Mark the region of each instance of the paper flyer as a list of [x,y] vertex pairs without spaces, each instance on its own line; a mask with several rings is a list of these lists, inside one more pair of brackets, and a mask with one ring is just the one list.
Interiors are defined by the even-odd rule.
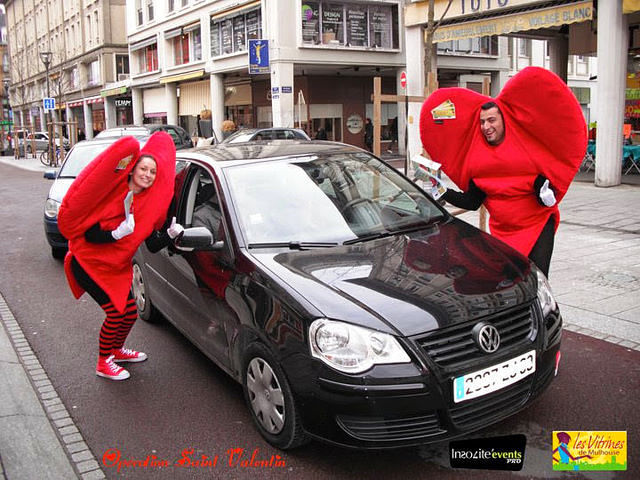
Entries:
[[425,190],[437,201],[447,190],[441,179],[441,164],[440,164],[421,155],[415,155],[411,159],[415,168],[414,175],[414,179],[425,182]]

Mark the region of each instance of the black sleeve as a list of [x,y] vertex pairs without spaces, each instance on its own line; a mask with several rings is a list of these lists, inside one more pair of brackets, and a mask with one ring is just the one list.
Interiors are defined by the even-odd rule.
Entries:
[[[540,192],[543,185],[547,178],[542,175],[539,174],[536,178],[534,182],[534,188],[537,200],[540,205],[545,206],[540,197]],[[555,190],[552,185],[553,184],[549,183],[549,188],[553,191],[555,196]]]
[[462,208],[468,210],[477,210],[482,204],[486,198],[486,194],[476,186],[472,179],[469,184],[469,189],[465,192],[459,192],[449,189],[444,194],[442,198],[449,203],[459,208]]
[[111,243],[117,241],[112,235],[111,231],[102,230],[99,223],[97,223],[84,233],[85,238],[87,242],[100,244],[103,243]]
[[152,253],[156,253],[165,247],[172,243],[172,241],[168,234],[166,229],[163,228],[162,230],[152,232],[150,236],[145,239],[145,243],[148,250]]

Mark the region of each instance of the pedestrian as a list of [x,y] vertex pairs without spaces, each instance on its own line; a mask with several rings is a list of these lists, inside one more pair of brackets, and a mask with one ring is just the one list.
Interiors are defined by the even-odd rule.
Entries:
[[237,130],[236,124],[231,120],[225,120],[224,122],[223,120],[221,127],[223,138],[224,139],[225,139],[232,134]]
[[365,144],[368,151],[371,152],[373,151],[373,125],[370,118],[366,118],[364,139]]
[[397,148],[398,138],[398,119],[396,115],[392,121],[390,127],[390,134],[391,142],[388,148],[387,152],[389,153],[393,153],[393,148],[394,144],[395,144]]
[[145,240],[149,250],[155,253],[182,234],[183,228],[173,220],[166,223],[166,215],[173,193],[175,165],[175,146],[167,132],[156,132],[149,139],[141,151],[137,140],[132,137],[125,137],[117,141],[85,167],[67,192],[59,211],[58,224],[61,232],[69,241],[69,252],[65,259],[65,273],[74,297],[79,298],[86,291],[107,314],[99,334],[99,351],[96,375],[113,380],[123,380],[130,377],[130,373],[115,362],[139,362],[148,359],[145,353],[123,347],[124,343],[137,317],[136,303],[131,292],[132,274],[132,258],[140,244]]
[[315,137],[316,140],[326,140],[328,139],[325,128],[321,126],[320,126],[317,131]]
[[585,154],[587,142],[587,129],[580,105],[566,84],[553,73],[539,67],[528,67],[513,77],[494,101],[488,97],[463,88],[447,88],[438,90],[430,96],[422,107],[420,125],[422,144],[432,159],[442,165],[442,169],[464,193],[449,190],[441,197],[457,207],[474,210],[484,203],[490,215],[489,223],[491,234],[500,239],[531,259],[544,274],[548,276],[555,235],[559,222],[558,202],[563,198]]

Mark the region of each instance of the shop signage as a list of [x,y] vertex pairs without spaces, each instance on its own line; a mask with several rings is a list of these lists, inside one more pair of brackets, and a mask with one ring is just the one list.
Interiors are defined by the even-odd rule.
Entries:
[[292,87],[290,86],[282,86],[281,90],[283,94],[286,93],[292,93]]
[[626,91],[626,96],[625,96],[627,100],[633,100],[640,99],[640,89],[632,88],[627,88]]
[[249,39],[249,74],[263,74],[270,73],[269,54],[269,41],[262,39]]
[[121,108],[132,107],[132,101],[131,97],[127,97],[123,98],[116,98],[114,102],[117,108]]
[[346,124],[348,131],[352,134],[357,134],[361,132],[363,128],[363,118],[358,114],[351,114],[347,119]]

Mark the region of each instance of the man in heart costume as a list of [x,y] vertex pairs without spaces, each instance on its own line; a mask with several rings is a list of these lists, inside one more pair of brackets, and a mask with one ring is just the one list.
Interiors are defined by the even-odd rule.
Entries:
[[174,222],[165,231],[166,214],[173,196],[175,169],[175,146],[170,136],[162,131],[152,135],[141,151],[138,140],[132,137],[122,137],[94,159],[78,176],[63,199],[58,216],[59,230],[69,241],[69,252],[65,259],[65,271],[72,293],[78,299],[86,290],[107,314],[100,333],[97,375],[114,380],[129,378],[129,373],[114,362],[140,362],[148,357],[142,352],[123,348],[123,344],[137,317],[136,305],[131,292],[132,276],[132,258],[140,244],[145,240],[151,251],[158,251],[184,230]]
[[[442,165],[442,169],[456,185],[466,193],[447,191],[442,198],[461,208],[476,209],[484,203],[490,215],[489,226],[492,234],[534,261],[547,275],[553,246],[553,238],[559,223],[558,202],[563,198],[585,154],[587,143],[587,128],[580,106],[573,94],[563,81],[553,73],[539,67],[527,67],[507,82],[498,97],[494,99],[464,88],[445,88],[435,91],[423,104],[420,119],[420,132],[423,145],[431,158]],[[502,136],[496,139],[496,131],[484,119],[490,112],[497,123],[502,125]]]

